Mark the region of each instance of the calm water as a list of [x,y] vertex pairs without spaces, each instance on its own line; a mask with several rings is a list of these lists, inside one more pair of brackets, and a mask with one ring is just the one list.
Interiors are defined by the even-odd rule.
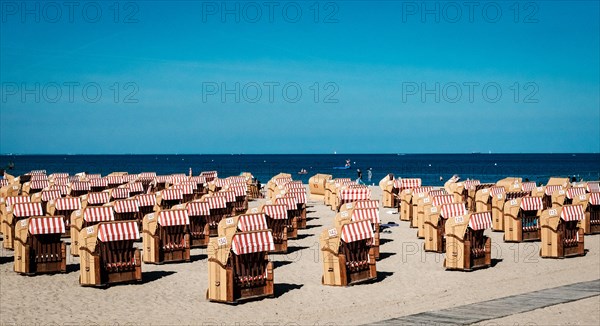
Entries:
[[[469,178],[479,179],[483,182],[493,182],[505,176],[515,176],[545,183],[550,176],[575,176],[588,180],[598,180],[600,176],[600,154],[409,154],[405,155],[387,154],[363,154],[333,155],[0,155],[0,168],[6,167],[10,161],[14,163],[14,170],[8,172],[14,175],[19,175],[35,169],[45,169],[49,174],[55,172],[67,172],[71,174],[82,172],[107,174],[113,171],[126,171],[132,173],[154,171],[160,174],[187,173],[191,166],[195,175],[204,170],[217,170],[220,176],[237,175],[245,170],[251,172],[263,183],[279,172],[292,173],[294,179],[301,180],[306,183],[309,177],[317,173],[331,174],[335,177],[347,177],[356,178],[356,168],[363,170],[363,181],[367,181],[367,170],[370,166],[373,170],[373,182],[377,182],[390,172],[403,177],[420,177],[426,185],[441,185],[440,176],[447,179],[456,173],[464,179]],[[353,164],[350,170],[333,170],[334,166],[343,166],[346,159],[350,159]],[[303,168],[309,171],[307,175],[296,174]]]

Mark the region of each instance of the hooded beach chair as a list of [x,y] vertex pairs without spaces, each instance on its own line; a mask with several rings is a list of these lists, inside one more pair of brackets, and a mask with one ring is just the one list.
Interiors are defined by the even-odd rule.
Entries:
[[309,186],[310,195],[313,200],[324,200],[325,194],[325,186],[328,180],[332,180],[333,176],[328,174],[316,174],[310,178],[308,182]]
[[99,178],[97,179],[92,179],[88,182],[90,182],[90,191],[93,192],[100,192],[109,188],[109,184],[107,179],[105,178]]
[[429,192],[434,190],[432,186],[420,186],[422,187],[413,188],[411,192],[411,196],[409,200],[409,219],[411,228],[418,228],[418,218],[417,216],[420,212],[422,215],[423,211],[419,212],[419,208],[422,208],[422,206],[419,206],[419,200],[428,197]]
[[505,229],[504,207],[505,207],[507,201],[528,196],[530,192],[524,191],[519,191],[501,192],[501,191],[492,197],[491,211],[492,217],[492,227],[493,231],[499,231],[503,232]]
[[[379,227],[380,223],[379,208],[377,207],[361,208],[357,207],[360,205],[355,205],[350,209],[341,211],[336,215],[335,220],[335,225],[337,226],[342,224],[342,221],[348,220],[353,221],[360,221],[365,220],[370,221],[373,232],[373,241],[371,245],[373,249],[373,252],[375,259],[379,259],[379,254],[380,236]],[[364,203],[367,203],[371,201],[361,201]]]
[[536,241],[540,239],[540,214],[543,208],[542,198],[538,197],[528,197],[516,198],[506,202],[504,206],[504,241],[509,242]]
[[125,187],[129,189],[129,196],[131,197],[136,196],[142,194],[146,193],[145,192],[144,186],[142,182],[132,182],[126,184]]
[[[265,216],[268,228],[271,230],[274,244],[274,248],[273,252],[280,253],[287,253],[288,245],[288,225],[294,222],[288,220],[288,213],[286,205],[263,205],[260,210]],[[255,207],[250,213],[257,213],[259,210]]]
[[120,200],[126,199],[130,197],[130,195],[129,188],[121,186],[117,188],[110,189],[110,193],[111,201]]
[[491,216],[491,212],[479,212],[465,215],[459,215],[448,219],[445,225],[446,241],[446,257],[444,261],[444,265],[447,270],[459,270],[468,271],[480,268],[491,267],[491,239],[484,235],[484,231],[490,228],[492,223]]
[[151,184],[153,183],[156,176],[156,172],[143,172],[141,173],[140,173],[138,178],[137,181],[142,183],[144,186],[145,192],[149,191],[152,186]]
[[531,196],[537,197],[541,197],[543,201],[544,209],[549,208],[553,206],[552,197],[555,192],[563,192],[555,195],[555,199],[556,198],[565,194],[564,191],[570,187],[569,178],[563,178],[551,177],[546,185],[532,189]]
[[474,211],[477,212],[484,212],[492,210],[492,202],[493,198],[498,196],[499,194],[503,194],[507,191],[504,187],[498,186],[492,186],[487,188],[484,188],[476,192],[475,196],[475,200]]
[[183,197],[182,199],[182,203],[186,203],[196,199],[196,192],[195,190],[197,186],[194,182],[183,182],[175,184],[168,189],[180,189],[182,192]]
[[100,192],[92,192],[86,195],[83,195],[81,198],[82,203],[82,207],[95,206],[101,206],[110,202],[110,192],[108,191],[104,191]]
[[426,226],[425,235],[425,242],[424,247],[425,251],[429,251],[441,253],[445,252],[446,244],[445,224],[448,219],[457,216],[465,216],[468,212],[464,203],[453,203],[449,204],[443,204],[440,206],[432,206],[429,217],[426,221],[427,225],[430,225],[428,230]]
[[65,223],[66,233],[64,236],[70,236],[70,218],[73,212],[82,208],[81,201],[80,197],[62,197],[54,200],[49,201],[47,205],[47,211],[49,215],[54,216],[63,216],[65,219]]
[[206,182],[211,182],[217,178],[218,176],[218,172],[216,171],[204,171],[200,173],[200,176],[205,178]]
[[405,221],[409,221],[412,213],[412,190],[415,188],[421,187],[421,178],[403,178],[394,180],[394,188],[398,188],[396,197],[397,199],[394,207],[398,207],[398,211],[400,215],[400,220]]
[[70,186],[66,185],[51,185],[49,188],[49,190],[56,190],[60,191],[62,197],[65,197],[70,196],[71,190]]
[[180,189],[164,189],[164,190],[157,192],[156,198],[156,202],[158,206],[162,209],[169,209],[176,205],[182,204],[183,200],[183,191]]
[[50,182],[47,180],[41,180],[37,181],[31,181],[26,183],[22,185],[21,191],[22,195],[26,195],[30,196],[34,194],[38,193],[47,188],[50,186]]
[[115,188],[125,183],[123,176],[124,175],[111,175],[113,174],[106,176],[105,179],[107,183],[107,187],[110,188]]
[[228,217],[227,212],[228,209],[225,197],[206,196],[202,198],[209,204],[210,215],[208,216],[209,232],[209,236],[218,236],[218,225],[221,220]]
[[81,241],[81,231],[85,228],[95,225],[101,222],[109,222],[115,220],[113,206],[89,206],[73,212],[70,217],[71,220],[70,227],[71,244],[70,249],[71,255],[75,256],[79,256],[79,252]]
[[234,209],[234,215],[238,215],[243,213],[247,211],[248,207],[248,198],[247,194],[248,190],[246,183],[237,183],[235,184],[230,184],[226,190],[233,192],[235,196]]
[[572,187],[567,189],[564,193],[564,196],[558,192],[554,193],[553,196],[553,206],[556,207],[564,205],[569,205],[573,204],[573,199],[579,196],[587,193],[585,187]]
[[[19,221],[35,216],[42,216],[43,214],[41,203],[37,202],[36,203],[28,202],[14,202],[16,203],[9,202],[6,208],[6,215],[3,222],[5,224],[3,236],[4,236],[3,243],[3,248],[13,250],[14,248],[15,232],[15,228]],[[19,197],[10,197],[6,200],[17,198]]]
[[338,197],[339,199],[336,205],[335,210],[339,212],[341,206],[355,201],[362,200],[371,200],[371,190],[365,186],[360,187],[341,189],[339,191]]
[[[288,219],[287,226],[287,235],[288,239],[293,239],[297,238],[298,225],[298,221],[300,217],[301,213],[298,209],[296,198],[289,196],[277,198],[274,203],[276,205],[282,205],[286,206]],[[267,204],[271,204],[271,202],[267,200]]]
[[526,182],[522,182],[521,185],[521,191],[527,192],[528,197],[530,195],[531,195],[532,190],[533,190],[537,187],[536,182],[528,181]]
[[[465,201],[467,210],[474,212],[477,210],[477,194],[482,192],[483,190],[491,188],[497,186],[492,183],[480,183],[480,180],[467,180],[465,182],[465,186],[466,198],[463,192],[463,197]],[[481,207],[482,211],[486,211],[484,208],[488,205],[483,205],[485,206]],[[486,199],[490,200],[489,195]],[[471,181],[476,181],[472,183]],[[498,188],[503,188],[502,186]],[[502,191],[498,189],[497,191]]]
[[154,186],[154,191],[157,192],[161,191],[166,189],[168,184],[172,184],[172,176],[168,175],[159,175],[155,177],[153,182]]
[[540,255],[544,258],[561,258],[584,255],[584,233],[580,223],[586,218],[582,205],[565,205],[561,207],[551,208],[543,211],[540,218],[541,226],[541,248]]
[[298,223],[298,229],[306,229],[307,220],[306,197],[306,191],[304,188],[300,189],[296,188],[296,189],[293,188],[286,191],[287,195],[295,198],[299,212]]
[[136,199],[125,199],[123,200],[117,200],[111,203],[113,207],[115,214],[115,220],[117,221],[132,220],[138,222],[138,226],[141,225],[142,219],[143,217],[140,212],[139,205],[139,201]]
[[42,215],[46,215],[47,211],[47,204],[49,201],[57,199],[62,197],[61,192],[58,190],[44,190],[31,196],[31,201],[34,202],[41,202],[43,211],[45,213]]
[[588,193],[591,193],[600,192],[600,181],[589,181],[591,182],[587,182],[585,186]]
[[234,211],[236,199],[235,193],[232,191],[225,190],[221,190],[212,194],[214,195],[212,196],[224,198],[226,203],[226,216],[229,217],[234,216],[236,213],[235,209]]
[[331,207],[332,211],[337,209],[336,205],[339,203],[339,190],[350,184],[356,184],[349,178],[335,178],[332,183],[328,183],[326,187],[326,197],[325,195],[326,202],[325,204]]
[[134,241],[140,239],[138,224],[133,221],[115,221],[113,222],[101,222],[93,226],[83,229],[80,234],[80,284],[83,286],[102,286],[110,284],[125,282],[138,281],[142,281],[142,271],[141,266],[140,251],[134,247]]
[[209,221],[210,213],[210,205],[208,202],[194,201],[186,204],[186,207],[190,224],[189,223],[190,235],[190,248],[201,247],[205,247],[208,245],[210,233]]
[[584,219],[581,223],[581,227],[583,228],[585,234],[596,234],[600,233],[600,192],[594,192],[577,196],[573,200],[573,205],[582,205],[585,214]]
[[432,211],[432,207],[436,208],[437,213],[443,204],[450,204],[455,202],[454,196],[446,193],[445,191],[438,190],[429,192],[429,196],[423,198],[419,198],[418,203],[418,207],[416,219],[417,219],[417,238],[422,239],[436,236],[437,220],[437,214],[434,214],[435,218],[435,223],[429,222],[429,217]]
[[351,221],[345,220],[340,223],[337,227],[329,229],[323,230],[320,237],[321,257],[323,261],[323,271],[322,284],[336,286],[347,286],[371,280],[375,280],[377,277],[376,262],[372,246],[373,242],[373,232],[370,220]]
[[196,198],[199,198],[204,195],[208,193],[206,178],[202,176],[193,176],[189,178],[189,182],[192,182],[196,184],[195,192],[196,196]]
[[165,262],[175,262],[190,261],[190,245],[188,228],[190,224],[187,209],[178,209],[166,210],[146,215],[143,220],[143,229],[142,233],[143,243],[143,261],[146,263],[161,264]]
[[43,273],[49,273],[66,272],[66,244],[61,239],[61,234],[65,233],[64,224],[64,220],[60,217],[52,217],[45,216],[41,217],[32,217],[21,220],[16,224],[15,235],[14,271],[21,274],[31,275]]
[[134,198],[138,200],[140,213],[141,217],[151,213],[157,209],[159,208],[156,205],[156,195],[154,194],[141,194],[134,197]]
[[[91,182],[89,181],[73,181],[75,182],[70,182],[70,195],[73,197],[78,197],[87,194],[91,191]],[[98,179],[94,179],[92,180],[96,180]]]
[[270,297],[274,296],[273,266],[269,259],[269,252],[274,250],[273,236],[269,230],[259,230],[246,232],[238,231],[229,233],[220,237],[211,239],[208,248],[208,263],[209,283],[207,293],[207,299],[216,302],[234,303],[239,301],[264,297]]

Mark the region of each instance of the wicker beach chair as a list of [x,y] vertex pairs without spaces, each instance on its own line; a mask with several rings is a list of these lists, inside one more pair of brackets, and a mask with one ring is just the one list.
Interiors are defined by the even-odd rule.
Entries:
[[77,197],[62,197],[54,200],[49,201],[47,205],[47,209],[48,215],[55,216],[63,216],[65,219],[65,225],[66,233],[62,236],[70,236],[70,218],[73,212],[82,208],[81,199]]
[[[293,239],[297,238],[298,232],[298,220],[300,219],[301,213],[298,209],[296,198],[289,196],[277,198],[274,203],[276,205],[282,205],[286,206],[288,219],[287,220],[287,235],[288,239]],[[271,204],[268,200],[266,204]]]
[[265,215],[268,229],[271,230],[274,244],[274,248],[273,252],[278,253],[287,253],[288,245],[288,225],[294,222],[288,220],[288,213],[286,205],[263,205],[261,209],[254,208],[250,213],[256,213],[259,211]]
[[110,192],[108,191],[103,191],[101,192],[92,192],[88,194],[81,197],[82,205],[83,208],[90,206],[101,206],[110,202]]
[[416,218],[417,222],[417,238],[422,239],[429,238],[435,236],[438,222],[437,219],[437,214],[434,214],[435,222],[429,222],[429,218],[432,211],[432,207],[435,207],[435,211],[438,212],[442,204],[449,204],[454,203],[454,196],[447,194],[447,192],[440,190],[430,191],[427,197],[418,199],[417,214]]
[[90,182],[90,192],[100,192],[109,188],[109,183],[107,179],[105,178],[100,178],[96,179],[92,179],[88,182]]
[[209,232],[209,236],[218,236],[218,223],[224,218],[228,217],[227,213],[228,209],[225,197],[206,196],[202,198],[209,204],[210,215],[208,216]]
[[540,214],[543,208],[543,203],[541,197],[528,197],[516,198],[506,202],[504,208],[504,241],[509,242],[536,241],[540,239]]
[[[380,224],[379,207],[358,208],[363,205],[353,205],[352,209],[343,210],[338,213],[335,218],[335,225],[336,227],[342,224],[343,222],[348,220],[353,221],[359,221],[366,220],[371,223],[371,227],[373,231],[373,241],[371,245],[373,249],[373,252],[375,259],[379,259],[380,253],[379,247],[380,245],[380,233],[379,226]],[[368,203],[371,201],[361,201],[361,203]]]
[[[70,187],[70,195],[73,197],[80,197],[80,196],[88,194],[91,190],[91,182],[89,181],[73,181],[75,182],[70,182],[69,189]],[[92,180],[96,180],[98,179],[94,179]]]
[[594,192],[577,196],[573,200],[573,205],[582,205],[585,214],[584,219],[581,224],[585,234],[600,234],[600,192]]
[[446,243],[446,257],[444,261],[444,265],[447,270],[459,270],[468,271],[491,266],[491,239],[484,235],[484,231],[491,227],[492,222],[491,217],[491,212],[479,212],[465,215],[459,215],[448,219],[445,225]]
[[492,215],[492,230],[497,231],[504,232],[505,226],[504,209],[507,201],[528,196],[531,193],[527,191],[511,191],[509,192],[500,192],[493,196],[492,199],[491,211]]
[[24,195],[30,196],[40,192],[50,186],[50,182],[47,180],[39,180],[37,181],[31,181],[23,184],[21,188],[21,194]]
[[325,194],[325,186],[328,180],[332,180],[333,176],[328,174],[316,174],[309,179],[309,185],[310,195],[312,199],[317,200],[324,200]]
[[180,189],[165,189],[157,193],[156,198],[156,204],[162,209],[171,209],[175,205],[180,205],[183,201],[183,191]]
[[429,217],[426,221],[430,228],[425,230],[425,243],[424,247],[425,251],[429,251],[441,253],[445,252],[446,246],[445,224],[448,219],[457,216],[465,216],[468,212],[464,203],[453,203],[449,204],[441,204],[438,210],[438,206],[432,206]]
[[17,223],[15,231],[15,238],[14,271],[21,274],[32,275],[44,273],[49,273],[66,272],[66,244],[61,239],[61,234],[65,232],[64,225],[64,220],[60,217],[32,217],[21,220]]
[[225,190],[221,190],[212,194],[215,197],[220,197],[225,199],[226,204],[226,208],[225,213],[227,217],[230,217],[235,215],[236,214],[235,207],[236,197],[234,192],[232,191]]
[[167,262],[175,262],[190,261],[190,245],[188,228],[190,224],[187,209],[171,209],[149,214],[144,217],[142,234],[143,242],[143,261],[146,263],[161,264]]
[[47,203],[52,200],[59,198],[63,197],[62,196],[61,192],[58,190],[44,190],[31,196],[31,201],[34,202],[41,202],[44,215],[46,215],[47,211]]
[[367,186],[362,186],[358,188],[340,189],[338,196],[339,199],[336,204],[335,210],[339,212],[341,206],[355,201],[362,200],[371,200],[371,191]]
[[421,187],[421,178],[403,178],[394,180],[394,188],[398,189],[396,197],[395,206],[393,207],[397,207],[399,212],[401,221],[410,221],[411,216],[412,212],[412,190],[415,188]]
[[582,205],[563,205],[565,206],[545,210],[540,217],[541,229],[541,247],[540,256],[544,258],[562,258],[574,256],[580,256],[585,254],[584,247],[584,232],[580,222],[586,217]]
[[154,211],[159,209],[157,205],[156,204],[156,195],[154,194],[141,194],[134,197],[134,198],[138,200],[140,213],[141,216],[144,216],[153,212]]
[[6,210],[6,214],[3,221],[4,226],[3,235],[3,248],[12,250],[14,249],[15,233],[15,228],[19,221],[24,220],[30,217],[43,215],[41,203],[23,202],[13,202],[13,200],[20,200],[19,197],[10,197],[6,199],[11,201],[7,203]]
[[422,187],[413,188],[410,195],[410,199],[408,199],[408,221],[410,222],[409,226],[412,228],[418,228],[418,217],[419,213],[423,213],[418,210],[423,207],[419,205],[419,200],[428,197],[429,192],[433,191],[433,187],[429,186],[420,186]]
[[143,216],[141,214],[139,206],[140,204],[136,198],[131,199],[117,200],[111,203],[113,207],[115,214],[115,221],[122,221],[129,220],[138,222],[138,227],[141,225]]
[[101,222],[109,222],[115,220],[113,206],[89,206],[79,210],[74,211],[71,215],[70,231],[71,241],[70,251],[72,256],[79,256],[81,231],[85,228],[95,225]]
[[145,189],[143,183],[141,182],[131,182],[126,184],[125,183],[125,187],[129,189],[129,196],[131,197],[146,193],[145,192]]
[[209,244],[210,229],[209,225],[210,209],[210,205],[208,202],[194,201],[186,204],[187,214],[188,212],[190,235],[190,248],[205,247]]

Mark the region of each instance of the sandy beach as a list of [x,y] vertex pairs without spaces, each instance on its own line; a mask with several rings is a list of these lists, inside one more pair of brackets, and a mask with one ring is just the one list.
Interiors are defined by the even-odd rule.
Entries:
[[[376,282],[341,288],[321,285],[322,266],[319,256],[318,237],[322,229],[333,224],[334,211],[320,202],[310,200],[308,204],[308,228],[299,232],[299,239],[289,241],[289,254],[270,255],[275,264],[275,297],[233,305],[213,303],[205,300],[208,280],[206,249],[193,249],[191,263],[156,265],[143,264],[143,283],[118,285],[103,289],[79,287],[79,258],[68,257],[68,273],[30,277],[17,275],[13,270],[13,251],[2,250],[0,261],[0,325],[60,324],[135,325],[178,325],[182,324],[207,325],[326,325],[353,325],[379,321],[421,312],[457,306],[584,281],[600,279],[600,235],[585,237],[586,256],[567,259],[543,259],[539,257],[539,242],[515,244],[502,242],[502,233],[486,232],[492,239],[492,268],[470,272],[449,272],[442,267],[443,255],[423,252],[423,241],[416,238],[416,229],[412,229],[388,208],[381,208],[382,223],[395,222],[400,226],[390,228],[390,233],[381,233],[381,259],[377,262],[378,278]],[[597,325],[600,321],[600,297],[594,297],[480,323],[487,325],[537,324],[542,325]],[[373,198],[381,200],[381,189],[372,186]],[[258,207],[264,200],[250,202],[250,207]]]

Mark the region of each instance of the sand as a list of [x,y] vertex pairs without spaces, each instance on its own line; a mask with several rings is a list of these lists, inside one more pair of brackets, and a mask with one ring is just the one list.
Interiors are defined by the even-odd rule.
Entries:
[[[85,288],[78,285],[79,269],[78,258],[68,257],[68,273],[30,277],[22,276],[13,272],[12,251],[2,251],[0,261],[0,324],[45,324],[152,325],[200,324],[205,325],[235,324],[240,325],[322,325],[329,324],[344,325],[368,323],[425,311],[440,309],[563,285],[600,278],[600,236],[585,236],[585,248],[589,250],[586,256],[567,259],[540,259],[539,254],[539,243],[511,244],[502,242],[502,233],[488,232],[492,239],[494,267],[467,273],[445,271],[442,266],[443,255],[423,252],[423,241],[416,238],[416,229],[410,229],[407,222],[400,222],[397,214],[388,214],[391,209],[381,208],[382,222],[396,221],[400,225],[390,229],[392,233],[382,233],[382,258],[377,264],[378,280],[372,283],[342,288],[321,285],[322,265],[319,260],[318,237],[322,229],[333,224],[334,212],[320,202],[309,201],[308,229],[299,231],[299,239],[290,241],[290,254],[270,256],[275,263],[275,297],[236,305],[212,303],[205,300],[208,280],[206,250],[193,248],[191,263],[156,265],[143,264],[143,283],[112,286],[106,289]],[[598,297],[550,307],[483,323],[491,324],[523,324],[529,321],[540,325],[575,324],[598,324],[600,320]],[[373,188],[373,198],[381,198],[380,188]],[[250,207],[260,206],[261,200],[250,203]]]

